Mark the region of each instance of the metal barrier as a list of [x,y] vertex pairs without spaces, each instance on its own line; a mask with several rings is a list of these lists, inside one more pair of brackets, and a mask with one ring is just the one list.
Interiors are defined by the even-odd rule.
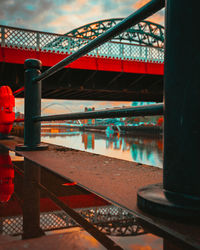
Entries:
[[71,113],[58,115],[42,116],[37,116],[33,117],[33,121],[37,121],[66,120],[77,120],[82,119],[103,118],[110,118],[117,117],[115,118],[124,117],[141,116],[145,116],[162,115],[163,113],[163,104],[154,104],[150,105],[147,105],[134,107],[126,108],[112,109],[104,110],[92,111],[76,113]]
[[[40,129],[41,131],[40,121],[49,119],[50,120],[54,119],[59,120],[71,118],[72,120],[72,116],[64,115],[57,116],[51,117],[41,117],[41,81],[60,70],[67,65],[100,46],[109,40],[135,24],[141,21],[154,13],[163,7],[164,7],[164,0],[153,0],[147,4],[137,11],[123,20],[115,26],[108,30],[104,33],[84,46],[74,53],[70,55],[60,62],[52,67],[48,69],[43,73],[40,72],[41,67],[41,63],[39,60],[31,59],[25,61],[25,103],[24,146],[17,146],[17,150],[28,150],[45,149],[46,147],[40,144]],[[120,110],[111,112],[103,111],[98,111],[98,114],[96,113],[73,114],[73,120],[74,119],[87,118],[89,114],[89,116],[95,118],[117,117],[121,116],[142,115],[146,112],[140,108],[129,110]],[[146,108],[149,115],[153,110],[153,114],[162,114],[162,108],[159,104],[158,106],[153,106],[149,109],[147,106]]]
[[[91,41],[90,39],[85,39],[78,37],[72,37],[58,34],[17,28],[13,27],[5,26],[0,25],[0,46],[5,47],[21,49],[28,50],[34,50],[43,52],[56,53],[63,53],[70,54],[75,52],[79,49],[83,47]],[[128,43],[124,40],[120,42],[116,41],[110,41],[89,52],[87,56],[115,58],[126,60],[133,59],[135,60],[157,62],[163,63],[164,59],[164,51],[163,47],[157,47],[146,45],[135,44],[130,42]]]
[[[165,97],[165,105],[164,110],[165,114],[164,135],[164,168],[163,185],[157,184],[143,188],[138,191],[138,206],[145,211],[148,211],[156,215],[191,219],[200,218],[200,183],[198,179],[200,175],[199,160],[199,143],[200,139],[199,120],[196,115],[199,114],[200,106],[199,92],[200,88],[198,70],[199,72],[199,56],[200,58],[199,46],[197,37],[192,40],[193,44],[188,51],[189,37],[186,30],[192,29],[191,33],[195,34],[198,27],[198,20],[194,19],[198,16],[198,4],[194,0],[192,7],[196,14],[189,10],[187,0],[182,0],[180,9],[180,1],[167,0],[165,59],[165,73],[164,77],[165,81],[164,93]],[[110,29],[43,73],[40,74],[41,62],[37,60],[26,60],[25,65],[25,125],[24,146],[18,146],[16,150],[35,150],[46,147],[40,145],[40,121],[53,119],[57,120],[68,119],[72,119],[98,117],[109,117],[109,112],[101,111],[92,113],[85,113],[85,115],[76,114],[45,117],[41,117],[41,81],[55,73],[63,68],[67,65],[95,49],[130,27],[151,15],[164,7],[165,0],[152,0],[137,11]],[[148,110],[157,114],[164,108],[158,105],[152,107],[152,109],[146,107],[145,111],[136,109],[129,110],[129,115],[142,115]],[[112,111],[112,117],[119,116],[119,112]],[[126,116],[126,110],[120,111],[120,115]],[[187,21],[189,18],[193,25]],[[188,18],[185,20],[186,12]],[[178,16],[181,20],[176,20]]]

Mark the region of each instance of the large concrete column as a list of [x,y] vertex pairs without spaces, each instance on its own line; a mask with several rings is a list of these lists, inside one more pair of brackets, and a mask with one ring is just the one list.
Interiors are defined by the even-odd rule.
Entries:
[[166,18],[165,55],[164,92],[164,116],[165,120],[164,129],[164,165],[163,186],[159,184],[150,186],[139,190],[138,195],[138,204],[141,209],[160,215],[169,215],[177,217],[200,217],[200,157],[200,78],[199,74],[200,70],[200,50],[198,34],[199,24],[199,2],[195,0],[166,0]]

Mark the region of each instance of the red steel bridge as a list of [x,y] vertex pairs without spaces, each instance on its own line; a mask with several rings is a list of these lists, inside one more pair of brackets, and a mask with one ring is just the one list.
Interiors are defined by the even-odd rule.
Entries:
[[[98,100],[162,101],[163,97],[164,49],[163,51],[164,37],[164,27],[155,23],[147,21],[142,21],[96,49],[67,66],[58,73],[48,79],[43,81],[43,98],[63,99],[80,99],[85,100],[89,99]],[[24,85],[24,60],[30,58],[35,58],[41,60],[43,65],[43,69],[50,67],[82,47],[122,20],[118,19],[103,20],[85,25],[62,35],[58,34],[36,31],[5,26],[0,26],[0,85],[9,85],[15,91]],[[23,93],[19,93],[17,97],[23,97]]]

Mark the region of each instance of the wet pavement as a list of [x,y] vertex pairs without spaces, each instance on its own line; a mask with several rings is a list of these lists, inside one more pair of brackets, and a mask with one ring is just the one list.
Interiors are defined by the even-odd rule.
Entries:
[[154,227],[147,226],[137,215],[83,188],[73,181],[58,175],[47,169],[41,167],[26,159],[24,162],[23,157],[16,157],[13,153],[1,148],[0,153],[0,237],[0,249],[56,249],[133,249],[189,249],[188,246],[172,237],[162,233]]

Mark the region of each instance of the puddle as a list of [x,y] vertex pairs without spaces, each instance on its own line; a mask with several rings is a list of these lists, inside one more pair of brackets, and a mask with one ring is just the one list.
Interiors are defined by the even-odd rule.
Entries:
[[[133,214],[126,210],[109,202],[102,198],[80,187],[77,183],[62,177],[48,170],[41,168],[26,160],[24,165],[23,158],[16,160],[15,156],[7,151],[0,151],[0,234],[6,237],[9,236],[14,240],[27,239],[47,235],[69,233],[72,235],[76,234],[72,241],[77,241],[78,238],[83,239],[78,243],[84,245],[86,241],[88,246],[92,246],[87,249],[156,249],[180,249],[177,244],[162,236],[160,232],[157,234],[144,226],[140,220]],[[72,244],[70,240],[68,244]]]

